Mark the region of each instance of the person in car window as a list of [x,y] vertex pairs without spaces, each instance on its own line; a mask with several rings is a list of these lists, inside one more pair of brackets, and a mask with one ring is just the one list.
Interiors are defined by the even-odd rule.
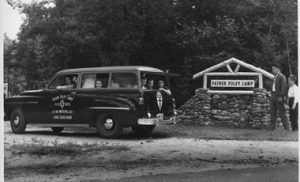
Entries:
[[164,81],[163,80],[159,80],[158,82],[159,90],[163,91],[164,92],[169,95],[171,95],[171,91],[164,85]]
[[59,86],[57,86],[57,89],[71,89],[75,88],[74,85],[74,83],[72,83],[71,77],[67,76],[65,78],[65,85]]
[[111,88],[120,88],[120,84],[118,82],[116,77],[113,77],[112,79]]
[[96,80],[95,87],[96,88],[103,88],[103,85],[101,80]]
[[121,81],[123,82],[122,87],[128,88],[132,88],[133,87],[131,83],[130,82],[129,78],[125,78]]
[[75,89],[77,87],[77,83],[78,79],[77,81],[77,76],[74,76],[72,80],[74,87]]
[[147,78],[145,77],[143,77],[141,81],[142,90],[143,89],[147,89],[146,85],[147,81]]
[[152,79],[150,79],[148,80],[147,89],[153,89],[154,84],[154,80]]

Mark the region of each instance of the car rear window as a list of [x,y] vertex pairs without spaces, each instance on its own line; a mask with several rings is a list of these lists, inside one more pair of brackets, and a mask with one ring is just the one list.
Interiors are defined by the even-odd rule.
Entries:
[[[164,88],[166,89],[170,89],[169,84],[167,77],[163,74],[152,73],[146,72],[141,72],[141,76],[142,88],[144,87],[144,89],[158,89],[159,87],[159,83],[161,80],[164,84]],[[150,86],[151,85],[153,86]]]
[[112,73],[111,85],[109,86],[112,88],[138,88],[137,75],[133,73]]

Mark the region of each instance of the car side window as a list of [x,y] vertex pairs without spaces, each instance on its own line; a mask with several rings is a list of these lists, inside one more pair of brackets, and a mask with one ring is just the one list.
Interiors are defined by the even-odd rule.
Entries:
[[112,76],[111,80],[111,84],[110,87],[113,88],[138,88],[137,75],[133,73],[113,73]]
[[83,74],[82,77],[81,88],[94,88],[95,81],[96,77],[96,74]]
[[70,75],[62,75],[58,76],[52,81],[48,87],[48,89],[73,89],[77,87],[77,85],[78,75],[72,74]]
[[97,88],[95,89],[107,88],[108,84],[108,82],[109,74],[105,73],[97,73],[99,74],[94,73],[92,73],[87,74],[83,74],[82,77],[81,88]]

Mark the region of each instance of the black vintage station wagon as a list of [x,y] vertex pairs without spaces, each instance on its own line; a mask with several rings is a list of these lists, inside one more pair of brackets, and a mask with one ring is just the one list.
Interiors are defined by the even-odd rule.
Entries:
[[56,74],[44,90],[40,90],[26,91],[16,97],[7,98],[4,103],[5,119],[10,120],[12,132],[19,134],[24,133],[27,124],[37,124],[52,128],[53,132],[60,133],[66,127],[79,127],[83,126],[96,127],[98,133],[101,137],[110,138],[115,138],[120,135],[124,127],[131,127],[134,132],[141,135],[147,135],[151,133],[155,127],[161,123],[176,123],[175,101],[172,96],[166,74],[161,70],[155,68],[142,66],[118,66],[114,67],[105,67],[87,68],[71,69],[60,71]]

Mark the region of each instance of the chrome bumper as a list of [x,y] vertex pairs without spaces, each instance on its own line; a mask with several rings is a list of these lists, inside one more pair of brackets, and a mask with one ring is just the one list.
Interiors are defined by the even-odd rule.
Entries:
[[163,120],[158,118],[142,118],[138,119],[138,124],[141,125],[157,125],[157,126],[161,124],[176,124],[176,116],[172,116],[174,117],[169,117],[171,118],[167,120]]

